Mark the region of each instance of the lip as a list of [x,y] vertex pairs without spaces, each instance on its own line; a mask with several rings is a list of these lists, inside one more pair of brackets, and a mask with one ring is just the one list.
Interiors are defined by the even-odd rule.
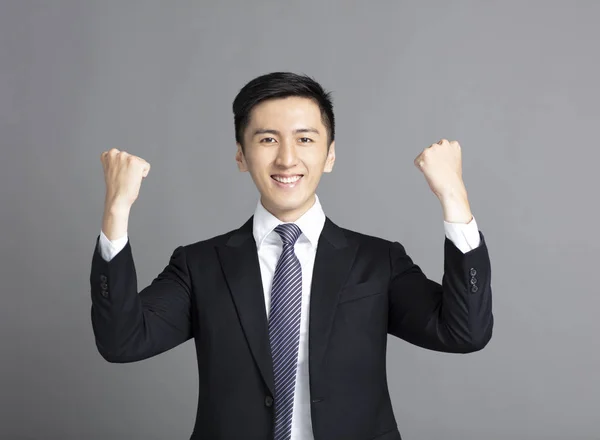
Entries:
[[[295,188],[299,184],[302,182],[304,175],[300,174],[292,174],[288,175],[280,174],[275,174],[270,176],[275,185],[279,187],[279,188],[288,189]],[[281,177],[293,177],[300,176],[300,178],[296,181],[292,183],[282,183],[274,179],[274,176]]]

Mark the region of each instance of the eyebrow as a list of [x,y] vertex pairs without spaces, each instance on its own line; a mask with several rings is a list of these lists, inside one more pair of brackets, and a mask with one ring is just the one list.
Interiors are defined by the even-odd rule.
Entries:
[[[253,136],[255,136],[261,134],[268,134],[281,135],[281,134],[278,130],[270,129],[259,128],[254,131]],[[293,131],[293,134],[304,133],[313,133],[320,134],[318,130],[315,128],[310,127],[306,128],[303,128],[297,129]]]

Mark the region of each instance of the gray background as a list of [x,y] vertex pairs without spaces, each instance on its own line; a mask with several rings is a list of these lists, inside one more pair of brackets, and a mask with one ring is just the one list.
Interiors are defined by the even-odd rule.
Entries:
[[0,8],[0,189],[2,308],[0,439],[188,439],[193,426],[197,395],[197,365],[192,341],[149,360],[127,365],[108,364],[96,353],[91,326],[89,274],[95,241],[101,226],[104,190],[100,153],[114,147],[139,155],[153,164],[130,217],[130,236],[141,288],[162,270],[174,248],[236,228],[252,214],[258,197],[249,175],[236,171],[231,102],[244,83],[258,75],[279,69],[311,74],[334,94],[337,123],[337,162],[333,173],[324,176],[319,191],[326,213],[341,226],[399,241],[430,278],[440,281],[443,268],[443,228],[441,207],[412,161],[422,149],[442,138],[459,141],[463,149],[463,170],[473,212],[487,239],[492,259],[495,323],[494,338],[484,351],[470,355],[435,354],[390,337],[388,360],[389,385],[401,434],[407,439],[599,439],[600,385],[598,261],[598,135],[600,63],[598,57],[600,3],[594,2],[376,2],[328,1],[275,2],[2,0]]

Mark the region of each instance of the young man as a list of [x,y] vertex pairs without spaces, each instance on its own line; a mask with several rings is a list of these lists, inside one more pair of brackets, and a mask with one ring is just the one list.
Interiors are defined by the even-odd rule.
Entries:
[[233,104],[237,146],[236,161],[241,172],[249,172],[261,196],[253,216],[238,229],[216,237],[176,248],[167,266],[151,284],[138,293],[135,268],[127,232],[129,211],[151,166],[141,158],[113,149],[102,154],[106,185],[105,213],[91,267],[92,323],[98,350],[108,362],[125,363],[153,357],[194,337],[199,369],[199,398],[193,439],[400,440],[387,386],[386,373],[386,346],[388,333],[419,346],[444,352],[467,353],[482,349],[491,338],[493,323],[488,249],[472,215],[462,177],[460,145],[444,139],[424,149],[414,161],[442,205],[446,238],[444,245],[445,269],[442,285],[428,279],[407,254],[401,244],[343,229],[327,218],[315,193],[322,173],[331,171],[335,162],[334,117],[330,97],[318,83],[305,76],[279,72],[255,78],[240,91]]

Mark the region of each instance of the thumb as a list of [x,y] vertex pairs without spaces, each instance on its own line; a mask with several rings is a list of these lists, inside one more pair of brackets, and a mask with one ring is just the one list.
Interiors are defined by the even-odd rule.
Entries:
[[150,170],[150,164],[145,164],[142,170],[142,177],[145,178],[148,174]]

